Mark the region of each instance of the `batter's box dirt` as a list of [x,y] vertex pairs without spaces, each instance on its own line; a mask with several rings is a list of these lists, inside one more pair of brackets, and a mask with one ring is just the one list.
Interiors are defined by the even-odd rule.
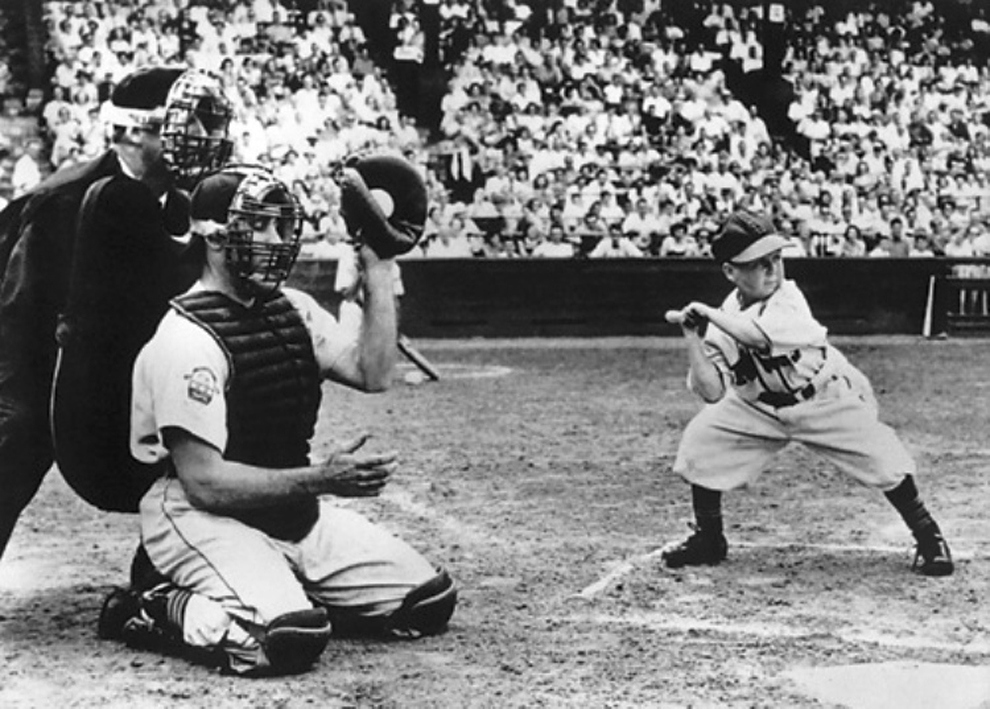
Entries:
[[[756,484],[725,497],[729,558],[718,567],[669,571],[660,564],[659,548],[688,534],[690,488],[670,471],[682,429],[701,404],[685,390],[685,358],[679,343],[650,340],[415,343],[446,377],[368,397],[328,384],[314,449],[319,454],[365,430],[373,434],[368,448],[398,451],[401,465],[381,499],[360,502],[362,510],[445,566],[460,584],[460,601],[448,634],[412,643],[334,640],[313,671],[296,677],[254,681],[224,677],[187,663],[96,639],[95,624],[101,599],[110,586],[124,582],[137,539],[137,518],[98,512],[80,501],[53,471],[20,522],[0,569],[0,704],[4,709],[113,708],[374,707],[378,709],[634,708],[665,709],[976,709],[948,691],[951,682],[973,683],[973,673],[949,674],[945,667],[990,667],[990,616],[987,612],[990,477],[985,453],[990,400],[973,382],[984,380],[990,342],[942,343],[906,338],[896,341],[845,341],[842,348],[874,382],[885,419],[897,428],[919,461],[919,484],[957,557],[956,574],[939,580],[911,574],[911,536],[880,493],[855,484],[801,449],[787,450]],[[831,683],[846,678],[833,670],[870,666],[896,670],[869,675],[853,699],[813,687],[817,671]],[[945,689],[937,705],[914,707],[888,689],[912,686],[906,675]],[[887,695],[903,703],[876,704]]]

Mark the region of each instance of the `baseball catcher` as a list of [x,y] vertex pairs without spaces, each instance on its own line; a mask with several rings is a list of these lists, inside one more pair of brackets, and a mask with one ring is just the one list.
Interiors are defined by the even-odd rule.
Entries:
[[868,379],[828,342],[826,330],[814,317],[798,285],[785,278],[781,250],[786,242],[767,217],[743,211],[732,214],[712,243],[712,251],[734,289],[718,308],[697,302],[667,313],[668,321],[680,325],[689,357],[689,387],[708,404],[685,429],[673,470],[690,483],[696,530],[687,540],[663,550],[662,557],[668,568],[718,564],[728,556],[721,509],[722,493],[755,480],[775,454],[792,441],[803,443],[867,486],[881,490],[903,518],[917,542],[914,570],[927,576],[944,576],[953,573],[953,562],[939,527],[921,500],[915,482],[916,465],[894,431],[878,419],[877,405]]
[[333,631],[415,637],[443,632],[454,609],[457,592],[450,578],[404,542],[326,496],[370,497],[380,493],[398,464],[396,454],[365,451],[366,434],[343,445],[326,458],[310,461],[310,449],[325,379],[366,392],[380,392],[390,384],[396,338],[392,264],[369,245],[375,239],[364,224],[365,241],[358,251],[363,278],[359,328],[344,328],[308,294],[281,286],[296,259],[302,214],[294,195],[271,172],[253,166],[230,166],[202,180],[191,195],[192,239],[201,266],[197,283],[176,299],[135,363],[131,444],[135,458],[152,465],[163,462],[166,471],[142,497],[140,513],[145,562],[136,564],[131,589],[117,589],[107,598],[100,620],[99,635],[205,658],[236,674],[280,674],[303,671],[318,659]]

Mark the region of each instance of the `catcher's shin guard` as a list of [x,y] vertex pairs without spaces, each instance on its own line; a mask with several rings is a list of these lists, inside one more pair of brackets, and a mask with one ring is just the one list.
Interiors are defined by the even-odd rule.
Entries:
[[387,617],[385,628],[388,633],[396,637],[413,638],[438,634],[444,632],[453,613],[457,602],[457,589],[447,572],[440,568],[436,576],[411,590],[404,599],[402,605]]
[[315,608],[282,614],[272,621],[264,628],[261,644],[269,665],[264,668],[258,668],[261,674],[294,674],[306,671],[314,664],[326,647],[332,634],[332,627],[325,609]]

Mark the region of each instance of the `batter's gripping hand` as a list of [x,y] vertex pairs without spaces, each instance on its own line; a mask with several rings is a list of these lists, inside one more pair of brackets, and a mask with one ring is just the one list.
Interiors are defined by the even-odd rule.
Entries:
[[381,258],[392,258],[410,251],[419,241],[423,234],[427,208],[427,192],[425,182],[416,168],[402,157],[388,155],[370,155],[356,158],[347,162],[336,177],[341,190],[341,211],[350,235],[355,242],[367,244]]
[[683,331],[697,334],[703,336],[709,321],[707,317],[702,312],[704,308],[701,304],[692,303],[680,310],[668,310],[665,314],[665,319],[670,323],[680,325]]
[[323,464],[329,485],[328,492],[341,497],[370,497],[379,495],[397,466],[397,457],[396,453],[374,454],[357,453],[370,437],[367,433],[362,435],[338,447]]

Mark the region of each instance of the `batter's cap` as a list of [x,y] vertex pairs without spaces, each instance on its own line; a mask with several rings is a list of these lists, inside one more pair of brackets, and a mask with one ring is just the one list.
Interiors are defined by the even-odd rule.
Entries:
[[782,248],[788,244],[788,240],[778,233],[773,223],[768,217],[741,210],[730,215],[711,243],[712,256],[721,263],[729,262],[744,263],[754,261]]
[[179,67],[146,67],[127,74],[114,88],[105,115],[107,123],[128,127],[159,127],[164,118],[166,100],[173,84],[185,70]]

